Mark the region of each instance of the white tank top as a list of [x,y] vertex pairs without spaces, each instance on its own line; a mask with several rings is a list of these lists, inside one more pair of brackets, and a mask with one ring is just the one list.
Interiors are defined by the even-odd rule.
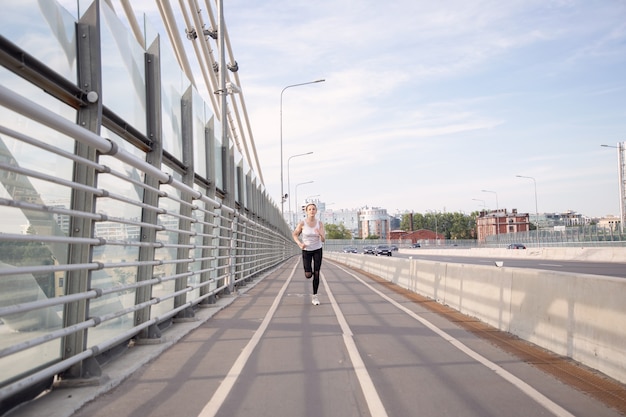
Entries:
[[304,250],[311,251],[316,250],[322,248],[322,244],[321,239],[319,233],[314,230],[319,229],[320,225],[318,220],[314,227],[308,226],[306,221],[303,221],[302,236],[302,241],[305,245]]

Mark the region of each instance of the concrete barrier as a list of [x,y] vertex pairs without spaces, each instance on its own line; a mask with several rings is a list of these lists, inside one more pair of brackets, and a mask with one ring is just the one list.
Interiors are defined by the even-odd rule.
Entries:
[[623,299],[626,292],[626,279],[538,270],[478,265],[457,264],[411,259],[328,252],[324,257],[368,272],[476,318],[500,330],[508,332],[560,355],[567,356],[626,384],[626,304]]
[[626,262],[626,247],[547,247],[531,248],[519,250],[512,250],[501,248],[470,248],[466,249],[458,248],[445,248],[439,249],[431,246],[417,249],[400,248],[399,252],[405,254],[421,254],[455,256],[469,256],[473,257],[477,256],[501,258],[534,258],[550,260],[573,260],[607,262]]

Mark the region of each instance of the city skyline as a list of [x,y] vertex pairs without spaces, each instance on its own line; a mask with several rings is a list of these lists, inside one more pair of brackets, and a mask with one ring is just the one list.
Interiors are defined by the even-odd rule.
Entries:
[[[521,214],[528,214],[529,219],[534,223],[538,215],[540,219],[555,216],[565,216],[569,215],[580,216],[580,218],[587,219],[591,222],[595,221],[619,219],[619,215],[591,216],[576,210],[568,210],[549,212],[520,211],[515,208],[501,207],[498,209],[486,207],[469,213],[457,210],[449,211],[436,211],[429,210],[422,212],[411,210],[407,210],[391,212],[385,207],[366,205],[361,207],[351,208],[326,208],[326,203],[319,200],[311,200],[306,202],[312,202],[318,204],[319,208],[320,218],[326,217],[328,212],[334,216],[334,213],[341,214],[352,213],[356,213],[363,210],[382,210],[386,212],[389,217],[395,218],[401,220],[403,215],[412,214],[423,214],[421,215],[452,213],[458,213],[469,216],[473,213],[480,215],[481,212],[492,213],[499,211],[511,214],[515,212]],[[285,212],[285,217],[288,219],[299,212]],[[305,219],[303,213],[299,220]]]

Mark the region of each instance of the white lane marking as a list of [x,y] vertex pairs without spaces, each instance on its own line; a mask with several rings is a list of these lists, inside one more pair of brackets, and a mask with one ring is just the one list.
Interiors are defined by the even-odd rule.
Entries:
[[378,417],[386,417],[387,413],[378,394],[360,354],[359,353],[350,328],[337,302],[332,293],[323,273],[320,275],[332,307],[343,333],[343,339],[351,361],[365,398],[371,415]]
[[561,264],[543,264],[541,263],[537,265],[541,266],[558,267],[563,267],[563,265]]
[[573,417],[575,416],[539,392],[531,386],[522,380],[468,347],[444,331],[440,329],[430,322],[397,302],[381,292],[354,274],[335,263],[330,262],[357,280],[384,299],[389,302],[415,319],[460,350],[478,362],[490,369],[509,382],[556,416],[561,417]]
[[241,373],[250,356],[265,332],[278,307],[281,299],[294,275],[297,266],[299,262],[294,265],[290,275],[275,298],[272,305],[266,314],[262,322],[248,343],[242,351],[224,379],[220,384],[216,391],[197,417],[211,417],[215,416],[219,409],[221,407]]

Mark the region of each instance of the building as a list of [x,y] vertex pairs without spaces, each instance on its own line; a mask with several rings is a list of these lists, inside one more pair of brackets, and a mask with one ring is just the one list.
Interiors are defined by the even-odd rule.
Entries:
[[574,211],[569,210],[561,213],[540,213],[537,219],[537,214],[531,214],[530,217],[531,223],[539,224],[539,228],[564,227],[580,226],[590,224],[591,220],[590,218]]
[[342,225],[353,234],[352,236],[359,236],[359,210],[355,209],[350,209],[330,210],[320,211],[320,219],[325,224]]
[[518,213],[516,209],[512,209],[512,213],[508,213],[506,209],[500,209],[489,211],[481,211],[476,220],[477,236],[478,242],[485,242],[488,236],[496,236],[509,233],[525,232],[530,230],[529,213]]
[[378,208],[371,208],[365,207],[360,210],[359,215],[359,237],[364,239],[370,236],[377,236],[381,239],[386,239],[390,238],[390,217],[388,214],[386,209]]
[[325,224],[342,225],[351,232],[353,237],[364,239],[370,236],[377,236],[381,239],[390,239],[390,234],[392,217],[388,214],[386,209],[374,207],[366,207],[358,209],[352,209],[330,210],[326,209],[326,204],[318,201],[310,201],[315,203],[318,207],[319,215],[320,220]]
[[597,223],[598,228],[601,228],[607,230],[616,231],[620,230],[621,225],[621,221],[620,217],[609,215],[599,219]]

